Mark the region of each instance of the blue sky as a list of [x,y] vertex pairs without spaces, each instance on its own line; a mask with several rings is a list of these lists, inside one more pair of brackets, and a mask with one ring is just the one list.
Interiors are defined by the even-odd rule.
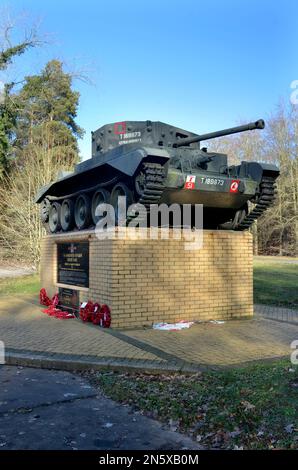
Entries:
[[46,33],[49,41],[45,46],[28,54],[19,60],[17,74],[38,72],[50,58],[58,58],[64,61],[69,70],[85,70],[93,81],[92,85],[76,81],[73,86],[82,93],[77,121],[86,131],[85,138],[79,143],[83,159],[90,157],[90,131],[110,122],[128,120],[160,120],[200,133],[232,126],[241,119],[250,120],[268,116],[282,97],[288,100],[291,92],[290,83],[298,77],[298,2],[287,0],[282,2],[249,0],[236,1],[202,0],[108,0],[20,0],[8,3],[0,0],[0,5],[6,5],[16,16],[25,12],[28,22],[39,23],[40,34]]

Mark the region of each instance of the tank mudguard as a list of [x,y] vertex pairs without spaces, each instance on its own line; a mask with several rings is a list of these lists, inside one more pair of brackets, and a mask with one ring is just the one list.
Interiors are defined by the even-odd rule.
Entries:
[[239,170],[239,177],[250,178],[259,183],[260,183],[264,175],[273,175],[277,177],[279,174],[279,169],[275,165],[263,163],[253,162],[249,162],[245,161],[241,163]]
[[106,165],[111,167],[119,171],[128,176],[133,176],[139,167],[142,161],[147,161],[164,164],[169,160],[170,154],[164,149],[159,149],[147,147],[143,147],[124,153],[123,151],[121,154],[114,152],[117,154],[112,158],[87,160],[78,165],[77,165],[75,173],[68,174],[64,177],[43,187],[39,190],[34,203],[40,203],[47,195],[51,194],[51,190],[56,189],[57,185],[60,185],[63,181],[75,179],[88,173],[99,169],[101,166]]
[[55,183],[50,183],[40,188],[37,193],[36,197],[34,201],[36,203],[40,203],[46,195],[47,195],[48,191]]
[[261,166],[264,174],[271,174],[277,177],[280,173],[280,172],[279,168],[275,165],[272,164],[260,163]]

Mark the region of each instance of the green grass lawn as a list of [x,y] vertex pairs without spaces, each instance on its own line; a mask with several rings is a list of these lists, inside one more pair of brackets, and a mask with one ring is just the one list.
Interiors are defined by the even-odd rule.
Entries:
[[33,275],[28,275],[20,277],[12,278],[8,278],[0,279],[0,295],[17,294],[34,294],[38,295],[40,288],[39,274],[35,274]]
[[168,424],[170,428],[187,434],[207,448],[238,449],[298,449],[298,428],[297,413],[298,391],[298,367],[294,368],[288,359],[272,363],[256,364],[245,368],[203,373],[192,376],[183,376],[106,373],[95,372],[91,376],[91,381],[99,386],[106,395],[119,402],[131,405],[135,409],[150,417],[157,419]]
[[298,308],[298,263],[295,264],[293,259],[275,259],[272,257],[256,257],[254,261],[254,303],[269,304],[279,306],[284,306],[290,308]]

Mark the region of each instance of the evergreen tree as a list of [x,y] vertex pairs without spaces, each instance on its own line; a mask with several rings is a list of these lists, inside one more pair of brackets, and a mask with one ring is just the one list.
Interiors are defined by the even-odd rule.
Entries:
[[65,169],[69,169],[78,159],[78,151],[77,138],[83,136],[83,131],[75,121],[79,97],[79,93],[72,90],[72,76],[64,72],[60,60],[51,60],[40,74],[26,77],[24,85],[16,98],[19,110],[16,123],[14,148],[15,147],[16,164],[23,164],[30,147],[39,145],[52,152],[54,158],[58,158]]
[[39,208],[34,202],[38,189],[56,178],[59,171],[71,169],[79,157],[77,139],[84,133],[75,121],[78,107],[79,93],[72,90],[72,79],[71,75],[64,73],[61,62],[52,59],[45,67],[40,74],[26,77],[23,85],[19,92],[11,96],[16,112],[14,128],[11,138],[11,144],[13,151],[13,164],[10,172],[5,179],[5,187],[0,185],[0,241],[7,249],[7,257],[17,254],[24,259],[37,265],[39,259],[40,239],[43,233],[39,215]]
[[[7,173],[9,166],[10,143],[15,123],[16,115],[16,110],[11,98],[10,94],[14,84],[12,83],[6,85],[0,89],[0,180],[4,173]],[[24,53],[29,48],[34,46],[34,40],[28,40],[15,46],[5,48],[0,51],[0,71],[4,71],[12,62],[14,58]]]

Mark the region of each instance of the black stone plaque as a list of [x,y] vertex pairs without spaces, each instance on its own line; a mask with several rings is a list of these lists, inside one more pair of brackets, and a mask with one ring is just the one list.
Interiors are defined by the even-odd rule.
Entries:
[[57,256],[58,260],[57,265],[58,271],[57,275],[58,283],[82,287],[89,287],[89,242],[79,242],[75,243],[57,243]]
[[61,288],[60,286],[59,291],[59,307],[63,309],[64,310],[73,312],[73,311],[77,312],[79,309],[79,291],[77,290],[72,289],[68,288]]

